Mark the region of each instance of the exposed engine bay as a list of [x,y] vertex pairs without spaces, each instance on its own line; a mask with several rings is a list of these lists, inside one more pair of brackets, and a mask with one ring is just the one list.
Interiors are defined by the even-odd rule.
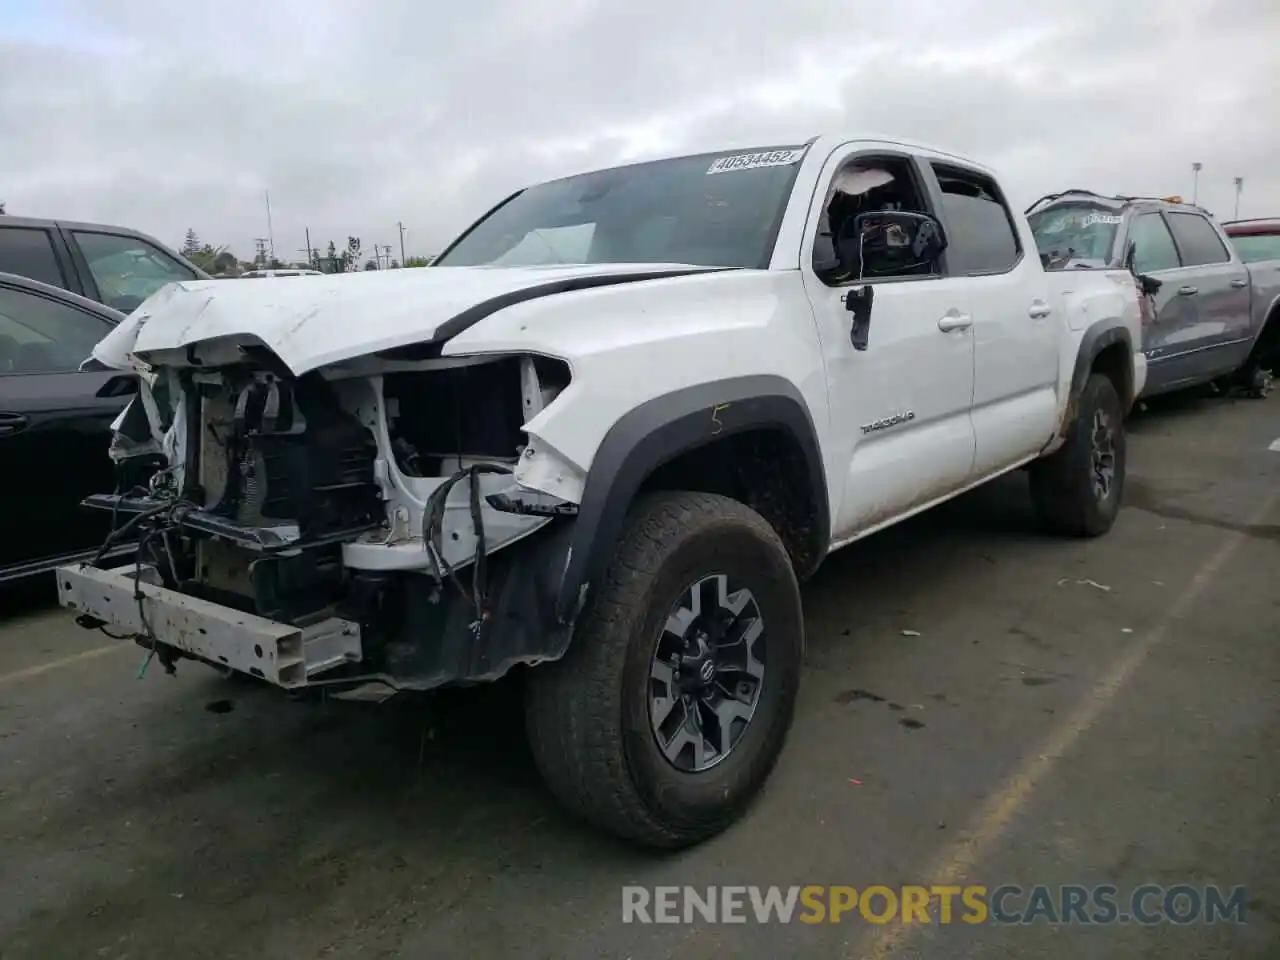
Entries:
[[[563,538],[547,536],[512,562],[498,551],[577,510],[574,504],[518,483],[515,473],[530,440],[522,427],[568,385],[571,373],[562,361],[522,355],[416,359],[411,350],[366,357],[294,376],[264,348],[240,346],[229,352],[215,349],[183,366],[165,366],[135,402],[145,407],[152,437],[127,434],[145,419],[128,410],[120,421],[122,459],[163,447],[169,462],[143,486],[91,497],[87,505],[113,511],[118,521],[99,555],[129,536],[139,540],[134,583],[139,640],[170,670],[184,656],[248,672],[288,687],[378,680],[396,689],[492,678],[533,657],[529,636],[546,630],[534,599],[540,582],[560,569],[551,558]],[[258,633],[244,642],[223,639],[211,656],[180,622],[186,603],[240,612]],[[162,631],[148,620],[147,585],[182,594],[157,615],[171,618]],[[78,603],[85,626],[101,625],[90,601]],[[504,640],[470,643],[501,621]]]

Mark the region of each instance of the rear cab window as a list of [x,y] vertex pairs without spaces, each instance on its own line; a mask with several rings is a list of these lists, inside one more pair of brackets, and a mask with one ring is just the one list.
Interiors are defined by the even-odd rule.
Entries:
[[74,231],[73,235],[97,287],[103,302],[128,314],[155,292],[170,282],[195,280],[197,276],[192,270],[154,245],[139,237],[88,231]]
[[1117,236],[1124,219],[1122,208],[1086,200],[1068,199],[1053,202],[1029,215],[1028,219],[1042,259],[1049,268],[1065,266],[1073,261],[1091,261],[1104,266],[1111,266],[1117,258],[1115,247]]
[[37,227],[7,226],[0,223],[0,272],[12,273],[65,289],[66,281],[54,250],[53,240],[49,230]]
[[1220,238],[1215,228],[1205,216],[1193,213],[1170,211],[1166,216],[1184,266],[1194,266],[1218,264],[1229,262],[1231,258],[1230,252]]

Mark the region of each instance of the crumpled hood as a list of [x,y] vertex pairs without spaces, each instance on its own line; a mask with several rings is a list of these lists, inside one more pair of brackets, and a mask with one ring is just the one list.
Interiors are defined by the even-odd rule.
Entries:
[[617,277],[620,283],[637,274],[676,276],[705,268],[674,264],[600,264],[596,265],[505,268],[483,267],[434,267],[252,280],[232,279],[171,283],[154,294],[94,348],[93,357],[113,368],[128,368],[151,352],[177,349],[218,337],[254,336],[272,350],[297,375],[329,364],[384,350],[430,340],[442,325],[473,307],[559,281],[596,277]]

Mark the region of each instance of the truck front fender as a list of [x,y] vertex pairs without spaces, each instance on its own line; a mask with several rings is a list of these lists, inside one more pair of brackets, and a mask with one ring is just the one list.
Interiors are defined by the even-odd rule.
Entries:
[[811,490],[813,513],[804,533],[805,569],[796,570],[801,578],[812,572],[825,554],[830,532],[830,510],[825,473],[816,429],[799,389],[780,376],[762,375],[727,379],[688,387],[651,399],[625,414],[608,430],[592,461],[572,532],[555,605],[556,616],[561,623],[572,623],[583,608],[592,584],[602,576],[620,536],[629,507],[647,479],[661,466],[690,451],[751,430],[781,431],[799,449]]
[[1122,383],[1120,390],[1122,406],[1127,412],[1134,400],[1133,366],[1132,361],[1134,349],[1132,336],[1127,326],[1112,317],[1096,321],[1084,331],[1077,352],[1070,387],[1069,399],[1063,430],[1072,421],[1077,402],[1097,358],[1105,351],[1118,345],[1122,345],[1125,358],[1121,373]]

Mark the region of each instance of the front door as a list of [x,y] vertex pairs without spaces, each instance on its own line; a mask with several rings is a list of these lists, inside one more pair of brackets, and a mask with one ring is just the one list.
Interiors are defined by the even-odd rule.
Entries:
[[108,454],[110,424],[126,402],[107,386],[121,377],[116,372],[79,372],[78,366],[111,328],[107,321],[67,303],[17,288],[0,285],[0,487],[5,507],[0,512],[0,578],[16,565],[41,561],[97,546],[109,530],[109,516],[78,507],[87,494],[112,492],[115,472]]
[[[971,479],[974,454],[974,434],[970,413],[974,384],[974,345],[964,279],[947,277],[938,263],[915,265],[903,275],[852,276],[826,282],[815,273],[811,257],[820,225],[842,243],[855,213],[889,209],[933,213],[918,162],[912,156],[861,152],[854,146],[837,151],[826,163],[821,182],[826,192],[817,196],[809,220],[801,266],[806,290],[813,305],[826,367],[835,462],[848,464],[832,526],[836,541],[847,540],[956,490]],[[872,302],[864,349],[855,347],[849,297],[871,289]]]

